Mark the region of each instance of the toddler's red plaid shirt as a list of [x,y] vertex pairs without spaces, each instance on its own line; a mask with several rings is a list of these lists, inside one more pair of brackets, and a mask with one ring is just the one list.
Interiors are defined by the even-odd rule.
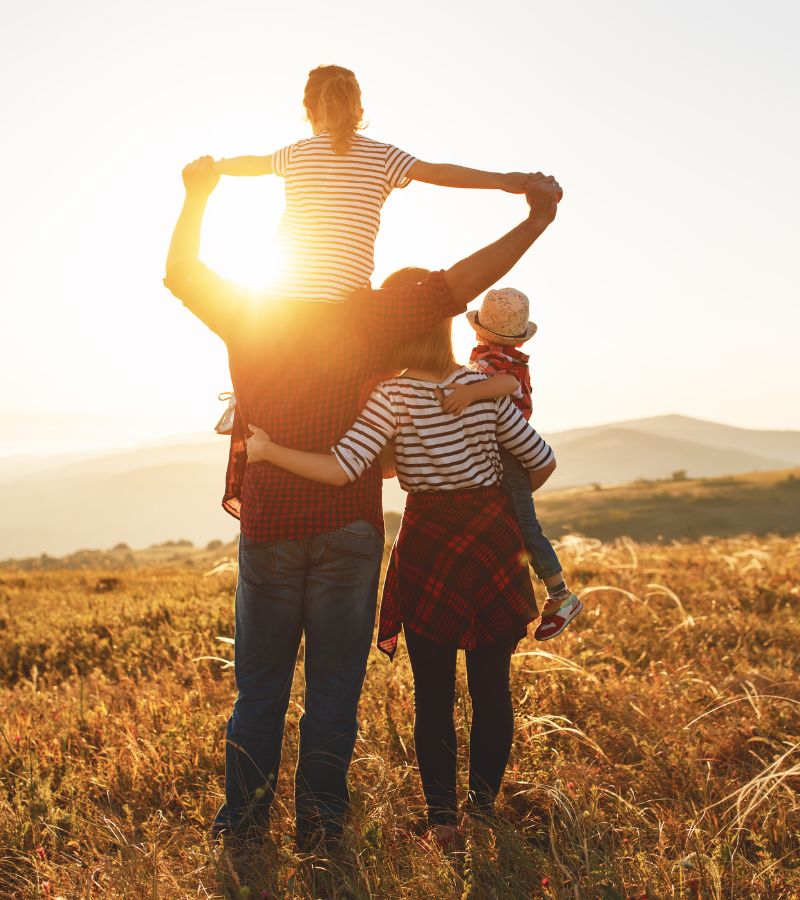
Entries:
[[418,284],[399,288],[357,291],[341,304],[271,300],[255,296],[216,275],[199,262],[176,265],[168,274],[165,285],[196,315],[226,342],[237,404],[223,505],[232,515],[240,517],[242,532],[254,542],[301,538],[330,531],[357,520],[368,520],[382,533],[381,474],[378,466],[371,467],[362,478],[341,488],[306,480],[266,463],[247,465],[245,444],[250,424],[264,429],[277,443],[302,450],[327,453],[354,422],[374,385],[386,374],[388,350],[397,342],[424,332],[444,318],[462,313],[466,305],[453,297],[441,272],[432,274]]
[[511,374],[520,382],[520,389],[509,397],[526,419],[530,419],[532,409],[531,388],[529,366],[529,356],[512,346],[492,343],[477,344],[473,349],[470,358],[470,367],[476,371],[492,376],[500,374]]

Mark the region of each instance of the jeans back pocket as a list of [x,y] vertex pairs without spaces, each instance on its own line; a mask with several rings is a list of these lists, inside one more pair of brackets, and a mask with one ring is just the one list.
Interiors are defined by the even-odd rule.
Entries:
[[260,543],[252,541],[241,534],[239,545],[239,577],[249,583],[257,585],[264,585],[269,577],[275,574],[277,567],[277,553],[275,541]]
[[371,523],[364,520],[360,520],[325,534],[325,548],[322,566],[330,573],[342,579],[343,583],[363,584],[374,575],[375,566],[381,559],[383,548],[383,538]]

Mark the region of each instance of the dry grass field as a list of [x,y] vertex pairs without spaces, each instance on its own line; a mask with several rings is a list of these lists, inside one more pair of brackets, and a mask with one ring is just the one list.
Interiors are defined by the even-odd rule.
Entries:
[[[450,861],[417,836],[422,804],[412,742],[412,687],[405,653],[392,664],[373,651],[361,706],[361,731],[351,772],[353,812],[342,848],[331,858],[301,856],[291,842],[291,768],[303,695],[299,673],[288,718],[285,755],[272,832],[257,857],[237,862],[209,840],[206,828],[222,796],[222,730],[233,696],[230,643],[234,573],[222,565],[211,575],[215,553],[149,559],[145,564],[108,560],[100,568],[0,569],[0,898],[81,898],[336,897],[361,898],[800,898],[800,537],[741,537],[654,544],[565,538],[561,556],[588,609],[565,635],[547,645],[525,640],[512,664],[517,734],[495,829],[472,828],[464,857]],[[460,693],[456,718],[463,747],[469,713],[467,694]]]

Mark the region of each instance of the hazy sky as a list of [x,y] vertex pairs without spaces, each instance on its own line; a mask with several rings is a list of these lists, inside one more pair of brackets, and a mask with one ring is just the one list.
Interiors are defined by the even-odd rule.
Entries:
[[[410,0],[398,6],[363,2],[235,3],[141,0],[137,3],[33,1],[4,5],[0,39],[2,204],[0,208],[2,327],[0,331],[0,420],[7,422],[0,451],[43,440],[54,450],[82,443],[110,444],[211,427],[219,412],[217,392],[229,386],[224,348],[160,285],[166,248],[182,196],[180,167],[198,154],[268,153],[309,133],[300,100],[308,69],[331,61],[354,69],[362,85],[370,136],[395,143],[424,160],[555,173],[567,192],[557,222],[504,282],[528,292],[539,334],[527,345],[533,356],[535,424],[543,431],[674,411],[748,427],[800,428],[796,254],[799,243],[798,9],[792,2],[512,2],[442,4]],[[378,242],[375,281],[402,264],[446,267],[518,223],[526,211],[519,197],[414,185],[389,197]],[[210,263],[230,276],[251,277],[266,259],[283,201],[280,179],[224,179],[209,206],[203,252]],[[468,328],[461,328],[459,350],[469,350]]]

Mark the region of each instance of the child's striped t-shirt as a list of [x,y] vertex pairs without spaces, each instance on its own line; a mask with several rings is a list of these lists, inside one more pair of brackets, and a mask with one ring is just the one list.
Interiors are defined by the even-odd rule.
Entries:
[[407,173],[417,159],[394,146],[355,134],[348,154],[334,154],[329,134],[321,134],[283,148],[273,154],[273,172],[285,179],[286,209],[279,228],[278,238],[285,257],[284,271],[275,290],[284,299],[338,302],[354,289],[368,286],[374,267],[374,244],[379,229],[381,208],[392,189],[405,187],[409,182]]
[[553,450],[530,425],[508,397],[475,402],[458,415],[443,412],[437,391],[445,393],[457,384],[469,384],[485,380],[486,376],[461,367],[440,383],[403,376],[383,382],[376,388],[358,419],[332,450],[350,481],[354,481],[374,462],[383,446],[394,439],[396,470],[401,487],[407,492],[461,490],[493,486],[499,482],[502,472],[498,444],[515,456],[527,470],[538,470],[554,460]]

